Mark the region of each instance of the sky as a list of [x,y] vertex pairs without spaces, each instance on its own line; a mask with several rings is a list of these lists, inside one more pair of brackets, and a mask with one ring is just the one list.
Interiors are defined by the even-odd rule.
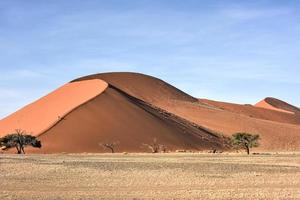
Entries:
[[55,0],[48,1],[33,0],[0,0],[0,119],[64,84],[78,77],[95,73],[118,71],[129,71],[143,73],[157,77],[196,97],[245,104],[253,104],[266,97],[273,96],[300,107],[300,2],[296,0],[292,1],[261,0],[243,1],[228,0],[224,1],[210,0]]

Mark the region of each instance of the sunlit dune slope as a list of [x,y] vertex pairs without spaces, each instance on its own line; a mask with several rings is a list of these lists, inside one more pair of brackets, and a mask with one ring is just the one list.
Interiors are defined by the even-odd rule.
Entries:
[[49,94],[34,102],[28,105],[0,121],[0,136],[3,135],[14,132],[16,128],[17,129],[21,129],[31,133],[34,135],[38,135],[62,119],[64,115],[71,111],[78,106],[87,101],[95,97],[105,90],[108,84],[101,80],[87,80],[87,81],[68,83]]

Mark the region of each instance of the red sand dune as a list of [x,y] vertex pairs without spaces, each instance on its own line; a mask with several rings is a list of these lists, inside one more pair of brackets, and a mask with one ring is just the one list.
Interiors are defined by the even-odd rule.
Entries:
[[[90,88],[97,87],[96,91],[84,95],[78,89],[79,94],[66,94],[62,92],[61,99],[57,101],[65,106],[59,107],[45,99],[43,104],[38,104],[40,100],[14,114],[0,121],[0,130],[13,130],[22,120],[22,126],[18,127],[28,130],[34,130],[34,134],[38,134],[44,145],[42,149],[33,151],[45,153],[62,152],[103,152],[98,143],[105,142],[120,141],[117,151],[147,151],[142,147],[142,143],[149,143],[156,137],[160,143],[166,145],[170,150],[181,149],[227,149],[226,139],[220,135],[228,136],[239,131],[243,131],[260,134],[262,138],[260,150],[267,151],[289,151],[300,150],[300,117],[294,107],[284,102],[273,101],[268,103],[284,112],[248,105],[233,104],[208,100],[199,100],[156,78],[142,74],[132,73],[106,73],[88,76],[72,81],[70,85],[82,87],[83,83],[92,83]],[[40,109],[44,111],[48,104],[56,110],[55,114],[42,115],[44,112],[35,112]],[[77,100],[72,104],[66,103],[75,96],[82,95],[81,100]],[[22,115],[27,112],[29,116],[39,116],[34,119],[16,117]],[[57,120],[58,112],[65,120]],[[55,92],[49,95],[56,99]],[[35,123],[39,120],[44,123]]]
[[[165,109],[192,122],[218,132],[226,136],[230,136],[236,132],[247,132],[259,134],[262,138],[261,143],[262,144],[259,150],[266,151],[289,151],[300,150],[300,124],[286,123],[252,117],[249,116],[249,114],[243,114],[226,110],[221,109],[217,107],[213,107],[210,105],[203,105],[203,103],[199,104],[180,101],[174,101],[164,106],[164,110]],[[288,121],[289,119],[284,119],[284,115],[281,120]]]
[[[40,136],[44,146],[41,152],[96,152],[103,151],[98,143],[119,141],[119,145],[117,151],[142,152],[149,151],[142,144],[152,142],[153,138],[157,138],[158,142],[165,145],[169,150],[184,149],[192,149],[196,150],[205,149],[224,149],[223,139],[208,131],[204,130],[161,110],[132,97],[116,88],[109,87],[106,91],[92,100],[74,110],[73,112],[65,116],[65,120],[61,122]],[[69,140],[70,138],[70,142],[65,142]]]
[[106,73],[104,74],[98,74],[85,77],[75,80],[101,79],[125,91],[129,94],[135,97],[151,103],[156,106],[175,114],[198,125],[218,132],[227,136],[231,136],[235,132],[244,131],[261,134],[262,139],[260,149],[269,151],[286,150],[300,150],[300,117],[286,112],[278,112],[262,108],[248,107],[250,105],[228,106],[227,110],[205,101],[200,101],[156,78],[142,74],[132,73]]
[[286,123],[291,124],[300,125],[300,117],[290,112],[282,112],[280,109],[279,113],[277,110],[271,109],[267,109],[260,107],[254,106],[247,104],[245,105],[237,104],[222,102],[215,101],[204,99],[200,99],[199,101],[203,103],[205,103],[209,105],[214,106],[223,110],[229,111],[233,113],[244,115],[253,118],[268,120],[276,122]]
[[254,105],[257,107],[260,107],[273,110],[289,113],[298,114],[300,114],[300,109],[296,107],[278,99],[269,97],[261,101]]

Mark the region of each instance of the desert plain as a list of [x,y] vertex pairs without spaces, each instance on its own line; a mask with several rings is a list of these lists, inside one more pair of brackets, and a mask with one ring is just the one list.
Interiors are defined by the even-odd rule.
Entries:
[[197,153],[163,153],[159,154],[143,153],[136,153],[124,154],[120,153],[110,154],[34,154],[28,155],[0,154],[0,199],[26,199],[30,200],[39,199],[50,200],[57,199],[273,199],[300,199],[300,153],[266,153],[248,156],[242,153],[225,153],[219,154]]

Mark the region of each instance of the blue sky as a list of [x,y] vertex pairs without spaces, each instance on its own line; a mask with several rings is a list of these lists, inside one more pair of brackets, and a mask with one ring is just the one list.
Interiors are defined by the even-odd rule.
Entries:
[[131,71],[149,74],[160,78],[196,97],[240,103],[254,103],[267,96],[277,97],[300,107],[300,1],[261,1],[168,0],[85,0],[53,0],[49,1],[31,0],[1,0],[0,8],[0,118],[5,116],[73,79],[88,74],[112,71]]

